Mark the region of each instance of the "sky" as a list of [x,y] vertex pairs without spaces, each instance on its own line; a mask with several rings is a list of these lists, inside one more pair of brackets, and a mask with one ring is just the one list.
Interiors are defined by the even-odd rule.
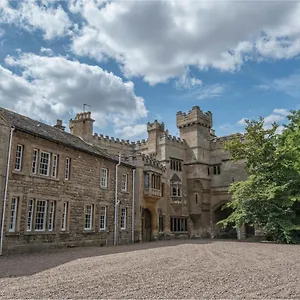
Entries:
[[204,111],[211,111],[213,115],[213,127],[217,135],[221,136],[244,131],[244,120],[264,117],[266,126],[274,122],[287,123],[286,117],[291,109],[300,109],[300,1],[248,1],[244,0],[186,1],[175,0],[153,1],[140,0],[132,1],[73,0],[58,1],[52,0],[33,0],[19,1],[0,0],[0,106],[52,125],[60,118],[68,126],[68,120],[83,110],[83,104],[88,104],[94,120],[94,132],[133,141],[147,137],[146,124],[155,120],[162,122],[172,135],[178,135],[175,116],[178,111],[187,112],[197,105]]

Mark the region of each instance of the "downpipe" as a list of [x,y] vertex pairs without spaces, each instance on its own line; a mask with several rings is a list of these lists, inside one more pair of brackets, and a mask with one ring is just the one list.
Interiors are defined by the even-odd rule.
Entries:
[[134,217],[135,211],[135,174],[136,170],[134,168],[133,172],[132,183],[132,243],[134,243],[134,237],[135,221]]
[[13,133],[15,129],[14,127],[11,127],[10,131],[9,146],[7,162],[6,174],[5,181],[5,185],[3,202],[2,213],[1,231],[0,246],[0,257],[3,253],[3,249],[4,231],[5,223],[6,205],[7,200],[8,184],[9,179],[10,163],[11,153],[12,145],[12,141]]
[[119,161],[117,165],[116,166],[116,172],[115,189],[115,209],[114,220],[115,218],[114,227],[114,245],[117,245],[118,235],[118,230],[117,232],[118,226],[118,209],[119,205],[118,198],[118,167],[120,166],[121,162],[121,154],[119,154]]

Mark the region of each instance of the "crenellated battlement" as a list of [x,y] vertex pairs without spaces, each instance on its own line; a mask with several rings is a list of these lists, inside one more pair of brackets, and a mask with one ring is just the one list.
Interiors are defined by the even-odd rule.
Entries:
[[103,134],[99,134],[95,133],[94,132],[93,139],[103,140],[102,141],[110,143],[117,143],[121,145],[125,145],[132,146],[133,143],[128,140],[121,139],[107,136],[108,135],[104,136]]
[[234,133],[236,134],[232,134],[225,136],[218,137],[214,137],[211,141],[211,142],[215,143],[219,142],[222,143],[233,139],[234,138],[238,137],[239,138],[242,140],[244,140],[244,134],[240,133]]
[[176,124],[178,128],[181,128],[194,125],[197,124],[204,127],[211,128],[212,128],[213,123],[212,118],[212,114],[210,111],[206,112],[202,112],[202,110],[198,107],[200,106],[194,106],[188,113],[180,112],[182,111],[177,112],[176,119]]
[[156,120],[153,121],[155,122],[150,123],[152,122],[148,122],[147,125],[147,131],[150,132],[148,131],[153,131],[155,130],[159,132],[163,132],[164,130],[164,123],[162,123],[164,122],[160,123]]

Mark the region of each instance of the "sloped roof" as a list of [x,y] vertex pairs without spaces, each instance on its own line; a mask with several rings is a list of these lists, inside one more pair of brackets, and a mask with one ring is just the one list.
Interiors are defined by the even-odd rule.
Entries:
[[181,180],[177,174],[175,173],[174,173],[170,180],[170,182],[181,182]]
[[[74,149],[81,151],[104,158],[115,162],[119,162],[117,160],[97,147],[87,143],[80,138],[73,135],[69,133],[54,127],[27,117],[16,113],[6,109],[0,107],[0,114],[3,118],[8,124],[10,126],[14,127],[18,130],[31,134],[50,141],[55,142]],[[133,165],[127,163],[123,163],[125,164],[133,168]]]

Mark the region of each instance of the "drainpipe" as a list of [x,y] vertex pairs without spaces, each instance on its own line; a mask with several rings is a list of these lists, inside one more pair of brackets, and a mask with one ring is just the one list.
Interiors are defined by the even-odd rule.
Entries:
[[3,201],[2,214],[1,230],[0,247],[0,256],[2,255],[3,249],[4,230],[5,220],[6,205],[7,199],[8,182],[9,178],[10,161],[12,144],[12,140],[14,129],[14,127],[11,127],[10,131],[9,148],[7,162],[6,174],[5,181],[4,197]]
[[132,186],[132,243],[134,243],[134,231],[135,225],[134,227],[135,223],[134,220],[135,206],[134,208],[135,204],[135,170],[136,172],[135,168],[133,171]]
[[117,239],[118,231],[117,233],[118,225],[118,208],[119,204],[118,199],[118,167],[120,166],[121,162],[121,154],[119,154],[119,161],[117,165],[116,166],[116,172],[115,189],[115,212],[114,219],[115,217],[114,228],[114,245],[117,245]]

